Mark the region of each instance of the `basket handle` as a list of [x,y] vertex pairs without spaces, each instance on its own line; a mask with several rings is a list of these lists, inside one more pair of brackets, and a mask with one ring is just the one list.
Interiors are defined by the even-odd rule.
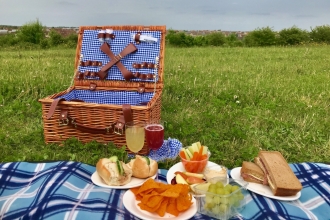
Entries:
[[122,114],[116,122],[109,125],[111,126],[103,128],[91,127],[90,127],[78,122],[75,118],[70,117],[68,114],[68,110],[62,109],[60,113],[60,125],[67,125],[86,133],[97,134],[110,134],[115,133],[121,135],[124,133],[126,123],[129,122],[133,121],[131,107],[131,105],[127,104],[122,105],[123,111],[123,116]]
[[[69,116],[68,114],[68,110],[64,109],[61,110],[60,115],[59,124],[64,126],[65,125],[70,126],[79,130],[83,132],[95,134],[109,134],[114,133],[122,135],[125,129],[125,123],[133,121],[132,113],[131,109],[131,105],[127,104],[123,104],[122,107],[123,113],[116,122],[112,123],[109,127],[102,128],[90,127],[78,122],[75,118]],[[63,98],[59,99],[55,99],[52,103],[49,111],[47,115],[47,119],[50,119],[53,115],[60,101],[66,101],[64,100],[66,99]],[[75,101],[84,102],[81,100],[73,99]]]

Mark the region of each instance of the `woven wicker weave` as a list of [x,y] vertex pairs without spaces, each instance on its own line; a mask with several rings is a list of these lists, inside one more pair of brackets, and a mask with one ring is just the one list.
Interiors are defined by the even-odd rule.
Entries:
[[[67,101],[60,102],[51,118],[47,119],[47,115],[51,105],[55,99],[75,89],[84,89],[88,90],[91,83],[97,84],[96,90],[121,91],[136,91],[142,82],[122,81],[96,80],[79,80],[76,76],[74,79],[74,85],[67,90],[49,96],[39,100],[42,104],[42,116],[43,120],[45,143],[60,143],[69,138],[75,137],[80,141],[85,143],[94,140],[103,143],[113,142],[118,147],[126,146],[125,135],[119,135],[114,133],[102,134],[92,134],[83,132],[68,126],[60,125],[59,120],[61,109],[67,110],[70,116],[79,119],[79,122],[91,127],[105,128],[117,120],[123,114],[121,105],[97,104],[81,102]],[[134,121],[139,121],[146,122],[150,120],[156,121],[161,119],[161,98],[163,86],[164,49],[165,45],[165,38],[166,26],[152,26],[148,27],[142,26],[84,26],[79,28],[78,45],[76,50],[75,63],[75,73],[77,72],[82,44],[82,35],[85,30],[101,30],[106,29],[121,30],[144,31],[142,30],[158,31],[162,33],[159,60],[159,65],[158,70],[159,80],[155,83],[143,82],[146,92],[155,92],[154,96],[146,106],[131,106],[133,118]],[[145,141],[143,149],[137,154],[145,155],[149,153],[149,149]]]

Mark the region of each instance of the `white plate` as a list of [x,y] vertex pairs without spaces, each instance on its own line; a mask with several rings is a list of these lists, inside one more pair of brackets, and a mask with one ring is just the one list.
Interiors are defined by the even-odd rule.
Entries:
[[[107,185],[101,178],[96,171],[92,174],[91,178],[92,182],[96,185],[107,188],[120,189],[127,189],[137,187],[142,185],[147,179],[141,179],[133,177],[132,177],[130,182],[125,185],[121,186],[115,186]],[[153,176],[149,178],[155,179],[157,175],[157,172],[154,176]]]
[[[264,185],[255,183],[249,182],[247,188],[249,190],[253,192],[261,195],[267,197],[274,199],[285,201],[291,201],[296,200],[301,196],[301,192],[298,192],[296,195],[292,196],[274,196],[269,186]],[[241,166],[236,168],[232,169],[230,173],[232,178],[236,180],[238,184],[242,185],[246,183],[244,180],[240,175]]]
[[[174,165],[168,170],[166,178],[167,179],[167,183],[170,184],[171,184],[171,180],[175,177],[175,172],[180,171],[180,172],[184,172],[186,171],[182,163],[183,162],[180,162]],[[210,167],[219,166],[219,168],[223,166],[221,166],[213,162],[209,161],[208,162],[206,167]],[[227,175],[227,180],[229,177],[227,173]]]
[[189,219],[194,216],[197,212],[197,206],[196,201],[194,197],[192,197],[192,201],[193,203],[187,211],[181,212],[180,213],[177,217],[168,213],[167,213],[162,217],[160,217],[157,213],[153,213],[143,210],[142,211],[138,205],[140,202],[135,199],[135,196],[131,190],[128,190],[124,193],[123,198],[123,203],[126,209],[131,213],[137,217],[141,219],[148,220],[172,219],[174,220]]

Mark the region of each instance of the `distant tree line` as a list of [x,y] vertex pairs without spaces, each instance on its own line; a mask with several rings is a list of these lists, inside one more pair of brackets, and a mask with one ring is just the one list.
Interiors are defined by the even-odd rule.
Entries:
[[250,32],[242,39],[240,39],[233,33],[226,37],[222,32],[215,32],[205,35],[193,36],[189,35],[184,32],[177,32],[173,30],[169,31],[166,37],[167,43],[171,45],[181,47],[204,46],[216,46],[239,47],[245,46],[248,47],[280,46],[287,46],[309,44],[330,44],[330,25],[324,25],[322,26],[317,26],[313,28],[309,32],[305,30],[300,29],[296,26],[276,32],[269,27],[261,28],[256,29]]
[[70,34],[69,36],[65,37],[56,31],[52,29],[46,37],[45,29],[39,21],[38,19],[37,21],[28,23],[20,27],[18,31],[15,33],[8,34],[0,36],[0,47],[17,46],[21,48],[34,48],[39,47],[45,49],[52,47],[61,46],[69,48],[76,48],[78,39],[78,34]]
[[[220,31],[204,35],[192,36],[183,32],[177,32],[173,30],[169,30],[166,36],[166,44],[178,47],[209,46],[240,47],[253,47],[276,46],[290,46],[308,44],[330,44],[330,25],[324,25],[322,26],[317,26],[309,31],[303,30],[295,26],[277,32],[268,27],[262,28],[258,28],[250,32],[242,39],[240,39],[233,33],[228,36],[226,36]],[[38,21],[28,23],[22,26],[16,33],[8,34],[0,36],[0,47],[17,46],[21,48],[33,48],[38,47],[45,49],[52,47],[61,46],[69,48],[75,48],[77,44],[78,38],[77,34],[72,34],[66,37],[64,37],[55,30],[51,30],[47,37],[45,34],[45,27]]]

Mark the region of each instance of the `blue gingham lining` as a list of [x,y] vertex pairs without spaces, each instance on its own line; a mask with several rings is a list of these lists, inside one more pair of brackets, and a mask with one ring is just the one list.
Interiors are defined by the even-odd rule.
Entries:
[[107,104],[113,104],[120,105],[124,104],[137,105],[146,105],[146,102],[149,102],[152,98],[154,94],[155,93],[140,93],[132,91],[100,91],[80,90],[76,89],[62,96],[58,97],[59,98],[65,98],[65,100],[70,101],[73,99],[78,99],[88,103]]
[[[106,41],[110,46],[111,51],[116,55],[120,53],[129,43],[133,43],[138,49],[135,53],[130,54],[126,56],[120,61],[129,71],[134,72],[139,72],[140,74],[144,74],[151,73],[156,75],[158,81],[158,69],[137,69],[133,68],[132,64],[145,62],[152,63],[156,63],[156,57],[160,56],[161,31],[140,31],[142,34],[151,36],[158,39],[158,41],[153,43],[141,42],[140,44],[136,44],[132,36],[136,34],[139,31],[128,31],[114,30],[115,39],[111,39]],[[83,73],[86,71],[97,72],[105,65],[110,62],[110,58],[100,50],[101,44],[98,38],[98,34],[101,30],[85,30],[83,34],[81,53],[82,56],[81,61],[98,61],[102,62],[102,66],[98,67],[89,66],[85,67],[79,66],[79,71]],[[122,74],[115,64],[108,72],[107,80],[117,80],[124,81]],[[132,81],[142,81],[142,80],[138,78],[136,79],[132,79]],[[154,78],[150,80],[144,80],[144,81],[153,82]],[[98,79],[98,77],[87,77],[93,79]]]

